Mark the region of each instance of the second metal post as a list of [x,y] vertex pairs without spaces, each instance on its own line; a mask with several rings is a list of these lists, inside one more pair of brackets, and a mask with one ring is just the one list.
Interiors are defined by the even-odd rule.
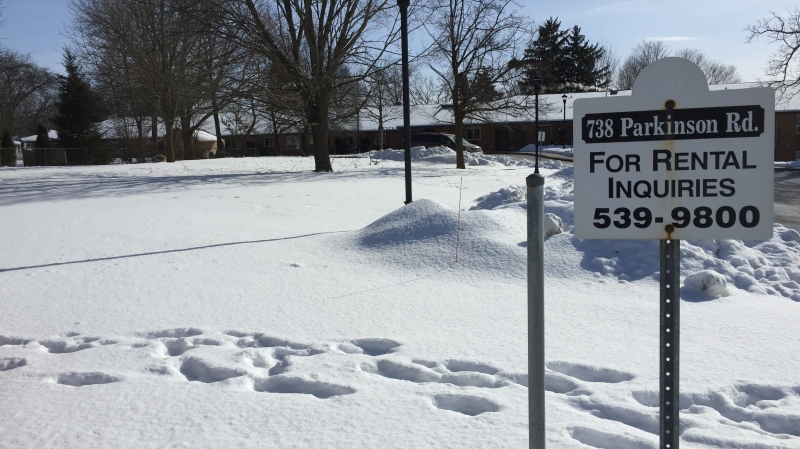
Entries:
[[545,401],[544,376],[545,372],[544,317],[544,221],[544,176],[537,174],[526,177],[527,193],[527,255],[528,309],[528,361],[529,383],[529,449],[545,449]]

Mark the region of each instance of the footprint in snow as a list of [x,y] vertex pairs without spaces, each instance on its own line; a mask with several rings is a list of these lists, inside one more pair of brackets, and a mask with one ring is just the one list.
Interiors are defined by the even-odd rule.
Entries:
[[587,382],[604,383],[617,383],[629,381],[633,379],[635,375],[628,373],[612,369],[562,361],[554,361],[552,362],[547,362],[546,366],[549,370]]
[[476,416],[485,413],[492,412],[496,412],[500,410],[500,406],[495,402],[483,397],[470,395],[458,394],[438,394],[433,397],[433,405],[440,409],[459,413],[470,416]]
[[121,381],[121,378],[107,374],[98,372],[65,372],[57,375],[56,381],[58,384],[77,387],[112,383]]
[[23,358],[17,358],[13,357],[11,358],[4,358],[0,359],[0,372],[7,371],[27,365],[27,360]]

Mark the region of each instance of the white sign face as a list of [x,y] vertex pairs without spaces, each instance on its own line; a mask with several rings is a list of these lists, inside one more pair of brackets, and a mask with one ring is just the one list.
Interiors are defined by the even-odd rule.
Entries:
[[694,63],[682,58],[666,58],[649,65],[637,78],[631,96],[576,100],[574,104],[574,171],[575,237],[585,239],[767,239],[772,238],[773,220],[774,132],[774,91],[770,88],[758,88],[709,91],[704,74]]

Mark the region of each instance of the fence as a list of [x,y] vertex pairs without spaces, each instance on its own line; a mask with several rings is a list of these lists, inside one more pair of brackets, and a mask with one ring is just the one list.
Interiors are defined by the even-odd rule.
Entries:
[[131,148],[99,148],[95,149],[81,148],[38,148],[33,150],[29,149],[23,150],[23,160],[24,166],[63,166],[86,165],[100,165],[143,162],[152,160],[153,154],[147,154],[143,155],[141,151]]
[[[100,148],[96,149],[80,148],[39,148],[35,149],[22,149],[24,166],[66,166],[99,165],[152,162],[156,155],[151,148],[143,152],[133,148]],[[230,148],[221,150],[210,157],[254,157],[279,156],[280,152],[273,148],[253,147],[255,148]]]

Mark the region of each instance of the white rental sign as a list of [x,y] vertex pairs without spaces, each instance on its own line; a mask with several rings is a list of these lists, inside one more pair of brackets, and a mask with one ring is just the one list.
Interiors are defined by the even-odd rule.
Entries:
[[694,63],[682,58],[664,58],[645,68],[637,78],[631,96],[576,100],[574,104],[574,147],[575,237],[585,239],[770,239],[773,227],[774,91],[770,88],[756,88],[710,91],[703,73]]

